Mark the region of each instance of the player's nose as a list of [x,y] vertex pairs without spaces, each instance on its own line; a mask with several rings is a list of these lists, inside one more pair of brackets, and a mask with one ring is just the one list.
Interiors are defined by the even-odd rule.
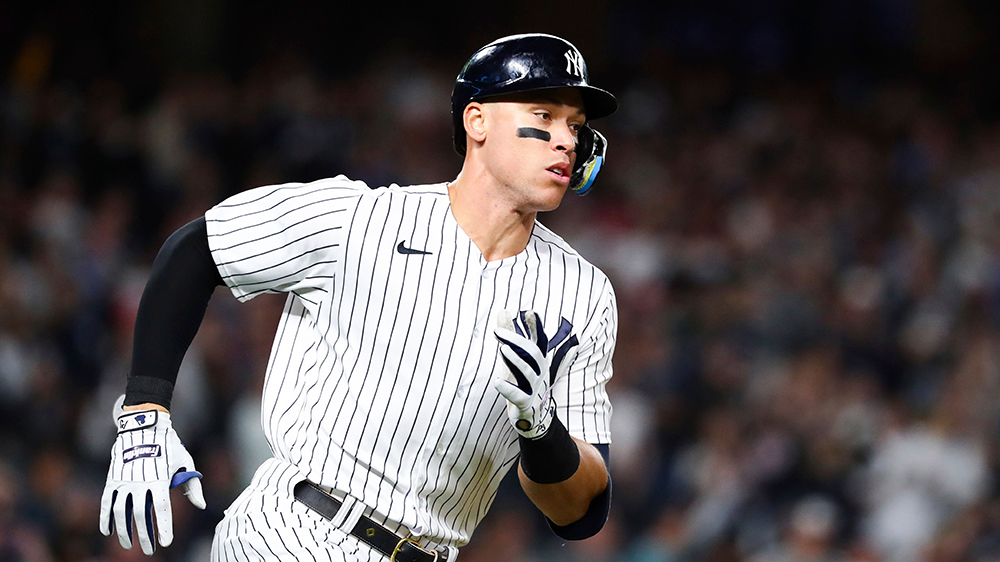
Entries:
[[552,136],[551,142],[554,149],[561,152],[571,153],[575,150],[576,142],[576,136],[572,128],[568,123],[563,122],[556,124],[550,128]]

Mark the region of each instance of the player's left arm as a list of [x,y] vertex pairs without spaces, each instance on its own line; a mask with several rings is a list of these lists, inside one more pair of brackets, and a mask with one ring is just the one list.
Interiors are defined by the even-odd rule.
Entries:
[[613,291],[607,283],[589,323],[580,332],[580,339],[560,328],[550,341],[541,327],[541,319],[531,311],[500,321],[496,334],[501,343],[500,350],[510,376],[496,381],[496,388],[509,401],[508,415],[519,436],[521,455],[518,469],[520,482],[529,499],[546,515],[554,532],[563,538],[580,539],[594,535],[603,527],[610,509],[611,481],[607,467],[611,407],[604,387],[612,372],[611,363],[616,335],[617,315]]

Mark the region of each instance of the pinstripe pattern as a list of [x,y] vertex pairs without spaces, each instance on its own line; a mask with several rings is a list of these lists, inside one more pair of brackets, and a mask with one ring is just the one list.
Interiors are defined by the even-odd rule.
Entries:
[[[535,309],[550,332],[566,317],[581,342],[580,353],[568,374],[552,387],[559,414],[572,435],[592,443],[609,443],[611,406],[606,393],[617,325],[614,293],[606,277],[545,227],[537,223],[525,252],[489,263],[452,217],[446,184],[373,189],[340,176],[307,184],[289,184],[259,188],[234,196],[206,213],[210,247],[221,274],[237,298],[244,301],[264,291],[289,293],[268,364],[262,402],[262,427],[275,457],[257,472],[274,477],[275,466],[347,494],[369,507],[368,513],[391,528],[401,525],[434,544],[464,546],[494,499],[500,480],[513,465],[519,450],[507,417],[505,400],[492,388],[491,379],[504,368],[492,332],[497,311]],[[266,505],[268,495],[290,498],[287,482],[278,487],[256,483],[236,502],[219,528],[219,560],[253,560],[231,537],[249,537],[244,544],[281,550],[275,540],[292,553],[299,544],[316,545],[316,531],[269,525],[271,539],[261,542],[261,530],[246,529],[261,513],[289,513],[287,505]],[[395,249],[399,243],[430,254],[403,255]],[[264,558],[295,557],[275,551]]]
[[218,524],[212,547],[212,562],[246,562],[259,561],[372,562],[384,560],[382,556],[351,536],[340,530],[292,498],[291,489],[294,483],[302,479],[302,475],[290,465],[273,459],[259,469],[250,485],[226,512],[226,517]]

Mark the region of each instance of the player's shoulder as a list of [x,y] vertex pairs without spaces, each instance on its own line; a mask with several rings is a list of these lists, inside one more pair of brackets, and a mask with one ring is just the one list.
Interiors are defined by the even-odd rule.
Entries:
[[447,183],[412,185],[401,185],[394,183],[384,186],[371,186],[363,180],[352,179],[343,174],[332,177],[320,179],[309,182],[295,182],[264,186],[250,191],[264,191],[268,192],[291,191],[337,190],[347,193],[352,192],[358,195],[378,197],[388,194],[395,194],[415,196],[448,196]]
[[370,200],[390,199],[394,201],[401,197],[406,199],[415,198],[443,198],[447,200],[448,194],[447,183],[407,185],[401,185],[394,183],[385,186],[371,187],[360,181],[353,181],[343,177],[343,181],[349,182],[359,190],[359,194]]
[[341,195],[350,196],[365,197],[369,196],[376,197],[388,188],[382,187],[373,187],[364,181],[350,178],[342,174],[333,177],[320,179],[304,184],[300,184],[300,189],[307,190],[315,190],[330,191]]
[[392,184],[384,189],[386,192],[411,197],[443,198],[448,198],[448,185],[445,181],[441,183],[429,184],[406,185],[402,186],[396,184]]
[[447,184],[414,185],[402,187],[396,184],[372,188],[364,181],[351,179],[343,174],[307,182],[295,182],[262,186],[246,190],[230,197],[216,205],[205,214],[208,219],[215,222],[231,220],[235,217],[265,213],[280,213],[284,215],[301,208],[320,209],[335,205],[341,210],[363,206],[371,210],[380,201],[393,201],[400,195],[408,197],[447,197]]
[[555,264],[562,264],[565,268],[575,270],[579,279],[590,281],[592,287],[605,291],[614,293],[609,278],[602,270],[584,257],[577,251],[564,239],[549,228],[536,220],[531,237],[536,252],[541,260],[547,260]]
[[312,194],[320,194],[326,192],[334,193],[341,196],[359,195],[372,190],[362,181],[352,180],[341,174],[335,177],[321,179],[310,182],[292,182],[259,186],[234,194],[215,206],[214,211],[221,212],[228,208],[266,207],[296,200],[302,200]]

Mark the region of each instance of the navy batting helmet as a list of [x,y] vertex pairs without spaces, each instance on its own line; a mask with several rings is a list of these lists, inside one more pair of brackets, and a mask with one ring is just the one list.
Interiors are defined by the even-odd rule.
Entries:
[[[582,56],[575,46],[562,38],[545,34],[523,34],[501,38],[481,48],[471,57],[457,77],[452,96],[452,111],[455,149],[461,156],[466,154],[466,136],[463,121],[464,108],[472,101],[483,101],[496,96],[522,92],[571,87],[580,90],[588,120],[609,116],[617,110],[618,102],[612,94],[589,84],[587,68]],[[582,194],[589,190],[605,156],[606,144],[604,137],[588,126],[584,126],[578,135],[577,157],[570,186],[576,192]]]

